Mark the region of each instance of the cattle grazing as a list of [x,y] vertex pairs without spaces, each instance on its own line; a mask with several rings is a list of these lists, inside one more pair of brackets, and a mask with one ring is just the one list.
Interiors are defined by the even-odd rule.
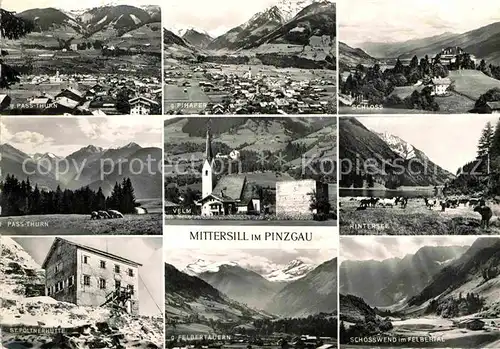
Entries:
[[134,210],[135,214],[146,214],[148,213],[147,209],[146,209],[142,207],[135,207]]
[[379,200],[379,198],[375,198],[374,197],[370,198],[370,205],[373,207],[375,207]]
[[91,214],[91,220],[95,219],[99,219],[99,215],[97,211],[92,211]]
[[457,208],[459,204],[459,203],[457,199],[449,199],[445,202],[447,203],[447,208]]
[[107,212],[103,210],[100,210],[98,211],[99,219],[103,218],[104,219],[108,219],[112,217],[107,213]]
[[489,228],[489,222],[493,215],[491,208],[486,206],[477,206],[474,208],[474,212],[478,212],[481,216],[481,222],[480,227],[483,228]]
[[116,210],[108,210],[107,212],[111,217],[112,218],[124,218],[123,214],[120,212]]

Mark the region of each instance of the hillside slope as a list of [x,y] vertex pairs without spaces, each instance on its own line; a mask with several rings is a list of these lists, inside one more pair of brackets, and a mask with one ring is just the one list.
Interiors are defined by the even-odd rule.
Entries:
[[338,46],[339,54],[339,66],[340,70],[347,70],[347,71],[351,68],[353,68],[359,64],[370,66],[374,65],[378,61],[360,48],[353,48],[343,42],[339,42]]
[[400,166],[406,167],[409,166],[409,162],[403,158],[391,148],[392,147],[377,134],[367,128],[357,118],[341,118],[339,122],[339,157],[341,160],[343,168],[343,173],[347,174],[346,178],[353,174],[364,175],[367,169],[363,168],[356,169],[348,167],[348,162],[354,166],[357,164],[369,164],[374,167],[369,171],[374,174],[374,181],[378,183],[385,184],[390,180],[398,186],[402,185],[407,186],[432,186],[442,184],[455,177],[451,173],[443,169],[438,165],[434,163],[421,151],[413,147],[414,156],[411,163],[412,171],[402,171]]
[[304,317],[321,313],[334,313],[337,309],[337,257],[321,264],[302,278],[292,282],[286,286],[271,299],[266,307],[266,311],[285,317]]

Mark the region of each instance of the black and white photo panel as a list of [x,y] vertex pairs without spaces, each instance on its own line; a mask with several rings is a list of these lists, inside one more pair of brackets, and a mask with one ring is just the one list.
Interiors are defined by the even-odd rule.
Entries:
[[163,348],[164,334],[164,291],[162,283],[158,283],[163,274],[163,253],[161,237],[101,237],[97,236],[75,237],[10,237],[2,236],[0,240],[2,248],[2,306],[1,311],[2,347],[7,348],[137,348]]
[[165,225],[234,225],[335,226],[337,222],[337,117],[250,117],[168,117],[164,123]]
[[498,235],[500,231],[500,189],[499,184],[500,136],[499,119],[496,115],[483,114],[479,115],[467,114],[463,115],[366,116],[352,117],[341,117],[339,121],[339,195],[340,234],[352,235]]
[[498,348],[500,344],[500,324],[499,283],[500,237],[454,236],[341,236],[340,241],[339,284],[340,303],[339,320],[339,348]]
[[162,89],[162,37],[161,8],[156,0],[127,0],[110,3],[94,0],[75,2],[56,0],[48,0],[38,4],[24,0],[3,0],[1,4],[0,17],[2,21],[0,69],[0,114],[13,115],[161,115]]
[[498,26],[500,7],[487,0],[470,2],[464,1],[444,0],[437,3],[411,1],[377,0],[370,1],[358,0],[338,0],[337,4],[339,11],[339,91],[339,114],[438,114],[497,113],[500,109],[500,57],[498,49]]
[[1,118],[0,169],[0,233],[7,235],[85,235],[113,234],[152,235],[162,234],[162,120],[155,116],[143,117],[139,120],[121,116],[95,117],[37,117],[5,116]]
[[270,0],[243,2],[190,0],[180,1],[169,0],[163,3],[164,79],[164,114],[336,114],[337,104],[336,5],[333,1],[295,0]]

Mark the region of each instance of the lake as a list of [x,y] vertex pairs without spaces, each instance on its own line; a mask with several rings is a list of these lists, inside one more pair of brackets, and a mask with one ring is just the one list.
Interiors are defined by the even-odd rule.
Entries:
[[340,197],[370,197],[391,198],[400,196],[409,198],[424,197],[435,197],[435,191],[433,187],[419,187],[412,189],[411,188],[405,189],[400,189],[392,190],[388,189],[366,188],[340,188],[339,193]]

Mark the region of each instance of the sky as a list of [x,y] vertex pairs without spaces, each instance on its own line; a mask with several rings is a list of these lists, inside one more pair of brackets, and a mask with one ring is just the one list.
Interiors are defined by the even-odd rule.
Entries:
[[[87,236],[85,237],[65,237],[65,239],[81,244],[99,249],[131,260],[143,264],[139,269],[139,308],[140,314],[149,316],[156,315],[160,315],[160,309],[163,309],[164,299],[163,274],[163,262],[162,237],[123,237],[117,236],[107,237]],[[55,238],[53,237],[18,237],[12,239],[19,244],[41,266]],[[159,308],[155,305],[158,304]]]
[[181,271],[189,264],[193,263],[200,259],[210,263],[221,262],[235,262],[240,266],[247,269],[252,270],[262,275],[268,274],[272,271],[284,266],[295,259],[299,259],[307,263],[317,265],[337,257],[336,250],[332,249],[247,249],[205,249],[201,250],[187,249],[167,249],[165,251],[165,262],[174,266]]
[[213,37],[219,36],[225,33],[229,30],[246,22],[256,13],[276,4],[278,0],[262,0],[242,1],[214,0],[209,1],[203,0],[184,0],[178,1],[170,0],[162,5],[162,23],[164,27],[174,32],[181,29],[194,28],[200,31],[205,31]]
[[57,0],[39,0],[35,1],[31,0],[0,0],[1,7],[10,11],[21,12],[29,9],[38,8],[46,8],[50,7],[65,10],[73,10],[88,9],[108,5],[128,5],[140,7],[147,5],[161,5],[163,1],[157,0],[81,0],[77,1]]
[[476,236],[462,236],[456,235],[448,236],[444,235],[442,236],[399,236],[395,237],[367,236],[341,236],[340,241],[340,260],[375,260],[379,261],[396,257],[401,258],[409,254],[413,254],[421,248],[425,246],[471,246],[477,238]]
[[384,117],[362,117],[356,118],[368,128],[379,133],[387,132],[399,137],[425,153],[434,163],[454,174],[462,166],[475,159],[477,152],[477,146],[482,130],[489,120],[494,127],[499,119],[498,116],[488,115],[469,114],[460,116],[454,115],[392,116]]
[[490,0],[459,1],[455,0],[399,0],[337,0],[339,31],[339,40],[354,47],[363,42],[397,42],[443,34],[444,32],[463,33],[496,22],[500,21],[500,7]]
[[28,154],[51,152],[59,156],[66,156],[80,149],[89,145],[106,148],[116,148],[121,147],[133,141],[143,147],[155,147],[162,148],[163,119],[156,117],[134,117],[126,116],[73,118],[69,117],[17,117],[2,117],[0,124],[0,144],[6,143]]

